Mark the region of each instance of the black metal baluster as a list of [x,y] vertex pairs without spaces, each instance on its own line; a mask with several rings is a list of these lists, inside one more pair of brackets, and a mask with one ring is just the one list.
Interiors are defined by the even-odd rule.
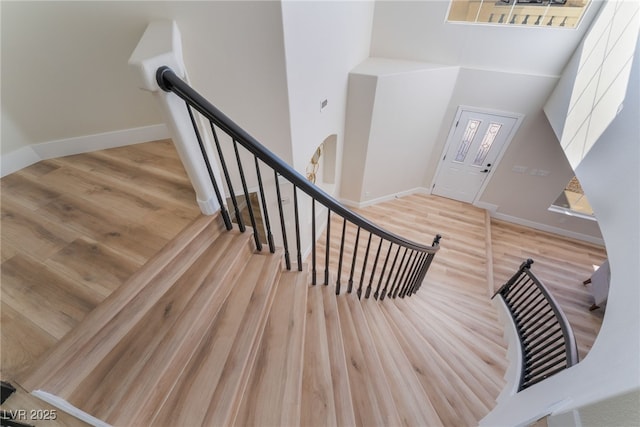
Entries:
[[394,244],[390,242],[386,257],[384,262],[383,267],[378,283],[376,290],[374,294],[374,299],[378,299],[381,286],[384,276],[388,262],[389,258],[393,245]]
[[428,254],[425,254],[421,260],[421,262],[418,266],[417,270],[412,283],[407,292],[406,296],[410,296],[414,294],[419,282],[420,278],[421,275],[425,265],[428,258]]
[[541,304],[547,302],[543,295],[539,292],[536,299],[532,301],[530,306],[524,308],[517,314],[515,307],[512,311],[514,312],[514,319],[516,322],[520,322],[531,313],[537,311]]
[[408,251],[408,247],[405,247],[401,260],[394,279],[393,283],[389,292],[389,298],[395,298],[395,295],[397,295],[399,287],[399,281],[404,273],[406,269],[405,259]]
[[267,235],[267,240],[269,247],[270,253],[275,253],[275,246],[271,229],[269,216],[267,203],[262,180],[261,175],[259,164],[257,156],[254,155],[255,164],[259,189],[263,211],[264,221],[266,229]]
[[562,330],[559,324],[555,324],[554,327],[538,331],[534,334],[524,338],[522,343],[524,348],[526,352],[531,353],[535,350],[542,344],[554,336],[555,334],[562,333]]
[[428,255],[428,256],[419,281],[418,282],[416,289],[414,292],[415,293],[421,288],[425,280],[427,272],[428,272],[431,264],[435,256],[435,252]]
[[341,242],[339,256],[337,276],[336,285],[336,295],[340,295],[340,289],[341,285],[340,281],[341,279],[342,267],[344,247],[345,236],[346,226],[346,219],[343,219],[343,225],[342,229]]
[[279,212],[283,241],[284,252],[286,269],[291,271],[291,265],[289,252],[288,247],[288,241],[286,232],[285,221],[282,204],[282,199],[280,190],[278,172],[274,169],[274,173]]
[[[553,311],[551,306],[547,304],[546,307],[538,311],[532,313],[526,317],[523,317],[521,321],[520,319],[518,323],[522,324],[525,329],[529,327],[532,323],[536,323],[540,321],[543,317],[545,315],[549,313],[553,315]],[[525,332],[527,331],[522,331]]]
[[413,264],[412,264],[410,273],[406,283],[400,295],[401,298],[404,298],[408,293],[413,283],[418,270],[421,263],[422,259],[425,255],[423,252],[419,252],[415,258]]
[[364,257],[363,265],[360,277],[359,286],[357,292],[358,299],[361,299],[362,290],[364,279],[366,273],[366,269],[369,253],[372,236],[372,234],[370,231],[369,235],[365,252],[365,259]]
[[528,279],[527,274],[522,274],[512,286],[506,289],[503,294],[503,298],[507,304],[513,306],[516,301],[530,288],[529,284],[531,283]]
[[236,158],[241,181],[242,186],[249,215],[250,219],[251,225],[254,231],[253,233],[254,239],[255,244],[258,251],[262,251],[262,244],[260,241],[259,231],[257,227],[252,205],[247,186],[242,164],[240,157],[239,152],[237,145],[237,141],[233,138],[233,145]]
[[403,268],[402,272],[398,281],[398,285],[395,288],[392,298],[397,298],[405,282],[407,274],[410,265],[413,257],[415,253],[415,251],[411,250],[408,257],[405,262]]
[[297,191],[297,187],[293,184],[294,206],[295,227],[296,237],[297,262],[298,271],[302,271],[302,264],[301,247],[300,234],[299,217],[298,202]]
[[566,360],[566,353],[564,349],[564,345],[561,345],[561,350],[559,351],[557,350],[546,355],[538,358],[540,359],[534,363],[530,360],[530,365],[526,370],[530,372],[533,372],[543,367],[555,359],[561,357],[560,361],[565,362]]
[[413,293],[414,295],[421,288],[424,281],[430,265],[434,257],[434,254],[429,254],[427,257],[427,261],[424,266],[419,279],[417,283],[417,285]]
[[509,293],[505,296],[505,300],[512,305],[516,303],[521,296],[530,288],[532,282],[527,275],[525,271],[517,280],[514,284],[509,287],[507,291]]
[[330,242],[330,234],[331,214],[331,210],[327,207],[327,219],[326,236],[325,259],[324,285],[328,287],[329,281],[329,264]]
[[316,199],[312,198],[312,285],[315,286],[316,284],[316,244],[316,219],[315,204],[315,200]]
[[356,236],[356,240],[354,246],[354,250],[352,260],[350,275],[348,282],[347,293],[351,293],[352,292],[354,272],[356,263],[357,255],[359,240],[360,232],[361,228],[359,227],[358,226]]
[[408,269],[406,277],[402,286],[402,288],[399,294],[400,298],[404,298],[413,277],[417,263],[417,262],[421,255],[421,252],[415,251],[412,256],[412,260]]
[[523,301],[523,305],[519,307],[513,307],[513,316],[516,321],[520,321],[525,316],[533,309],[539,305],[546,301],[543,294],[539,291],[537,287],[533,286]]
[[[537,354],[529,359],[529,362],[532,366],[542,360],[546,357],[553,353],[555,353],[562,348],[562,352],[566,357],[566,352],[564,340],[562,339],[562,342],[554,346],[547,349],[543,352]],[[559,341],[561,337],[554,341],[555,342]]]
[[[390,269],[387,278],[386,282],[381,294],[380,299],[382,301],[383,301],[387,294],[389,283],[390,285],[392,275],[393,275],[394,270],[400,251],[401,247],[399,245],[398,247]],[[396,275],[397,277],[397,272]]]
[[[435,251],[427,256],[427,262],[425,266],[419,281],[416,289],[414,293],[418,291],[421,288],[427,273],[431,267],[431,264],[436,256]],[[442,239],[442,235],[436,234],[436,236],[431,244],[434,248],[440,246],[440,239]]]
[[370,295],[372,288],[372,282],[373,282],[376,269],[381,249],[383,241],[382,237],[381,239],[380,237],[380,243],[379,243],[375,258],[373,267],[371,273],[369,283],[366,290],[365,297],[367,300],[370,296]]
[[[430,266],[432,262],[435,257],[435,252],[433,252],[428,255],[426,264],[423,270],[422,274],[418,283],[417,289],[413,293],[417,292],[421,287],[424,282],[426,275],[430,268]],[[432,243],[433,248],[434,247],[438,247],[440,241],[442,237],[441,235],[437,234],[434,239]]]
[[426,262],[429,254],[425,253],[424,252],[416,268],[415,274],[413,278],[412,277],[412,282],[407,291],[406,296],[411,296],[414,292],[417,285],[423,269]]
[[236,218],[240,232],[245,232],[245,226],[241,216],[236,197],[226,163],[222,151],[214,124],[211,121],[210,124],[216,147],[223,171],[234,209]]
[[203,142],[191,108],[189,104],[185,102],[187,109],[200,149],[210,179],[218,202],[220,206],[221,213],[226,229],[231,231],[232,227],[232,224],[227,210],[221,194],[211,166],[210,160],[207,153]]

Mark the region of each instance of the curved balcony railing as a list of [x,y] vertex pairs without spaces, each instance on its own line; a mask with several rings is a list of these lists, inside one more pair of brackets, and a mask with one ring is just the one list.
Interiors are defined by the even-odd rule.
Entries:
[[[355,287],[357,296],[373,297],[379,299],[409,296],[417,292],[439,248],[440,235],[436,236],[431,245],[422,245],[385,230],[349,209],[308,180],[251,136],[182,80],[168,67],[160,67],[155,76],[162,90],[173,93],[184,100],[218,201],[226,228],[231,230],[235,221],[239,230],[245,232],[247,223],[251,225],[256,249],[261,251],[266,244],[271,252],[275,251],[273,216],[279,219],[278,243],[283,245],[286,269],[291,269],[290,240],[294,240],[297,269],[302,270],[302,229],[301,210],[310,215],[310,245],[311,251],[312,284],[316,284],[318,270],[324,269],[324,284],[328,286],[330,278],[335,278],[336,294],[340,293],[347,274],[346,292],[351,293]],[[211,158],[204,142],[205,134],[213,140],[223,182],[218,182]],[[324,219],[324,208],[326,212],[325,238],[318,240],[317,213]],[[331,225],[335,220],[342,231],[337,239],[332,240]],[[355,232],[355,243],[346,247],[345,235]],[[291,201],[293,198],[293,212],[284,212]],[[209,123],[202,127],[198,115]],[[223,199],[223,193],[228,195],[228,201]],[[303,196],[308,203],[303,208]],[[283,194],[288,190],[292,197]],[[226,191],[222,191],[221,185],[226,186]],[[275,198],[277,210],[272,202]],[[265,165],[269,170],[264,173]]]
[[518,389],[519,392],[553,375],[578,363],[578,354],[576,342],[571,326],[559,305],[551,294],[530,270],[533,260],[529,259],[522,263],[519,269],[510,280],[501,287],[493,296],[500,295],[503,299],[511,315],[521,344],[522,364]]

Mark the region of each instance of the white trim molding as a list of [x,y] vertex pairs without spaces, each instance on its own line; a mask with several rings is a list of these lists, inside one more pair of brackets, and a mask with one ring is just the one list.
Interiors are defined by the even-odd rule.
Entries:
[[497,212],[491,212],[491,217],[500,220],[512,223],[547,232],[582,241],[600,246],[605,246],[604,239],[580,233],[575,232],[552,226],[512,216]]
[[430,194],[429,190],[424,187],[417,187],[415,188],[391,194],[362,202],[358,202],[346,199],[341,198],[340,202],[349,207],[356,208],[363,208],[398,198],[409,195],[416,194]]
[[16,172],[41,160],[41,159],[31,146],[26,146],[21,148],[0,156],[0,177],[3,177],[12,173]]
[[1,169],[0,176],[3,177],[43,160],[113,148],[141,143],[169,138],[169,133],[166,125],[162,124],[152,125],[103,133],[56,140],[26,146],[1,156]]
[[48,392],[41,390],[34,390],[31,394],[41,400],[50,404],[90,425],[97,427],[111,427],[111,425],[95,417],[76,407],[65,400]]
[[138,143],[169,138],[169,133],[165,124],[160,124],[147,126],[115,131],[58,140],[37,144],[33,146],[34,150],[42,160],[89,152],[130,145]]

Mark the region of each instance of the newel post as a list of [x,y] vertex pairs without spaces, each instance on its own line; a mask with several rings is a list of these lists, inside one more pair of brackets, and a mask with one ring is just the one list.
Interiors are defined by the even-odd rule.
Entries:
[[[182,54],[181,36],[175,21],[154,21],[148,25],[143,35],[128,61],[129,65],[136,73],[139,88],[152,92],[161,108],[165,122],[180,158],[195,191],[198,205],[203,214],[210,215],[218,211],[220,207],[204,161],[184,102],[174,94],[163,91],[159,86],[156,80],[156,70],[162,66],[168,66],[179,76],[184,80],[188,80]],[[212,168],[218,182],[222,182],[217,165],[213,161]],[[207,147],[211,146],[207,140],[207,136],[203,135]]]

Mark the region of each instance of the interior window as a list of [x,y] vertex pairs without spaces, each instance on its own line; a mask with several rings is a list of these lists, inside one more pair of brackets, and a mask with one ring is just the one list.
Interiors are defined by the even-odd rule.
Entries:
[[460,22],[501,25],[576,28],[590,0],[460,0],[452,0],[448,16],[448,22]]

